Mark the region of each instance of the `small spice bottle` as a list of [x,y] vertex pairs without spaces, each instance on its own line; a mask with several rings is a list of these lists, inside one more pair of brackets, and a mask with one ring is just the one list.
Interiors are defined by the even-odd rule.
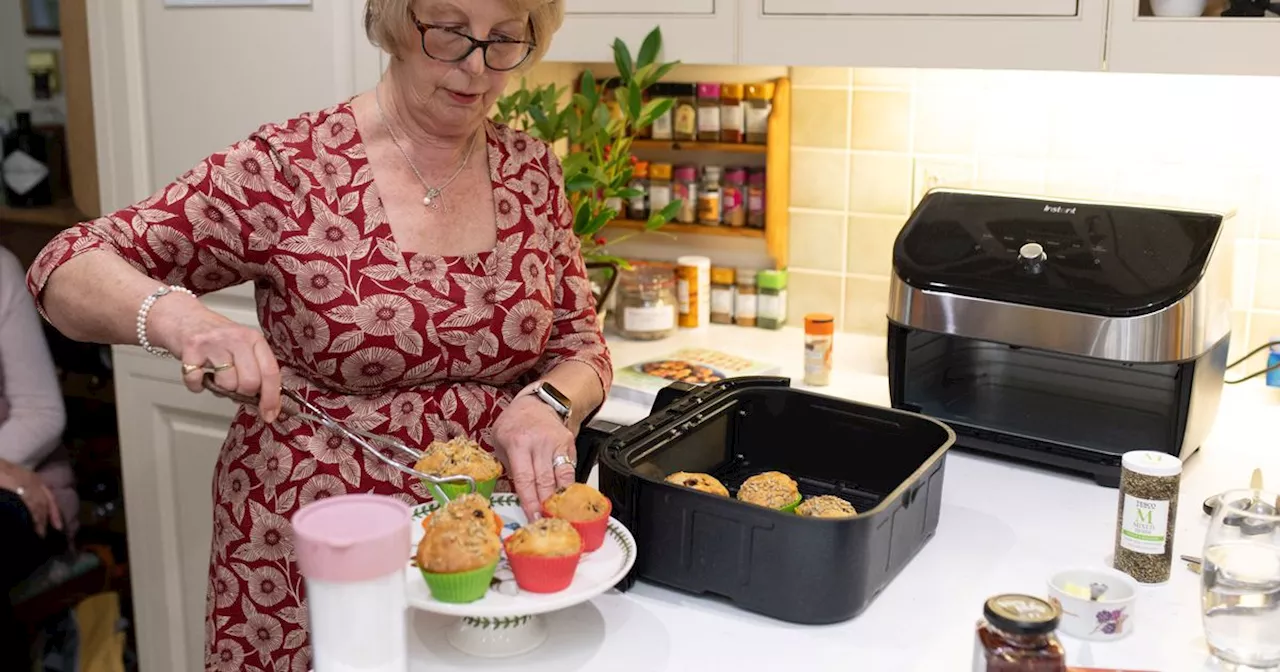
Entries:
[[648,172],[648,203],[650,212],[659,212],[671,202],[672,196],[672,166],[668,163],[655,162],[649,165]]
[[722,213],[722,221],[727,225],[737,227],[744,227],[747,223],[748,216],[746,198],[746,171],[742,168],[730,168],[725,173],[723,186],[721,191]]
[[766,206],[766,173],[764,168],[749,170],[747,177],[747,196],[746,200],[747,216],[747,226],[751,228],[764,229],[766,222],[765,210]]
[[1141,450],[1127,452],[1122,457],[1122,468],[1117,515],[1113,566],[1141,583],[1153,584],[1166,582],[1170,577],[1180,479],[1183,465],[1179,457],[1162,452]]
[[673,139],[677,141],[692,141],[697,139],[697,116],[696,85],[691,83],[671,84],[672,95],[675,99],[673,118]]
[[720,103],[721,87],[719,83],[711,82],[702,82],[697,85],[697,140],[704,142],[716,142],[720,141],[721,123],[721,114]]
[[734,310],[734,323],[739,326],[750,327],[757,327],[758,289],[756,283],[756,272],[751,269],[738,269],[736,273],[736,280]]
[[726,143],[743,143],[745,135],[744,85],[736,83],[726,83],[721,86],[720,124],[721,126],[720,141]]
[[778,270],[761,270],[757,276],[758,295],[757,326],[762,328],[774,330],[780,329],[787,321],[787,272]]
[[681,328],[699,328],[707,326],[710,321],[710,274],[711,260],[704,256],[689,255],[676,258],[677,297],[680,308],[678,322]]
[[[675,107],[674,103],[671,108],[654,120],[648,131],[649,137],[655,140],[673,140],[673,118]],[[676,98],[671,85],[666,83],[657,83],[648,88],[648,93],[651,99],[664,98]]]
[[973,672],[1067,672],[1065,649],[1054,633],[1061,617],[1060,610],[1048,601],[1033,596],[1017,594],[1003,594],[989,598],[984,605],[983,616],[977,623]]
[[826,313],[810,313],[804,317],[804,383],[814,386],[824,386],[829,384],[832,367],[832,352],[834,336],[834,316]]
[[702,182],[698,190],[698,223],[716,226],[721,223],[721,190],[720,186],[721,174],[721,167],[713,165],[703,166],[703,175]]
[[694,223],[697,219],[697,208],[698,188],[696,167],[691,165],[681,165],[675,167],[673,177],[673,197],[682,203],[676,215],[676,220],[681,223]]
[[745,120],[745,142],[753,144],[767,144],[768,138],[768,123],[772,108],[772,103],[775,87],[774,82],[764,82],[746,85]]
[[629,202],[628,215],[632,220],[647,220],[649,211],[648,194],[649,170],[650,164],[646,161],[637,161],[633,168],[633,175],[629,186],[640,191],[639,195],[632,197]]
[[736,279],[734,269],[722,267],[711,267],[711,322],[718,324],[733,324],[734,316],[734,288]]

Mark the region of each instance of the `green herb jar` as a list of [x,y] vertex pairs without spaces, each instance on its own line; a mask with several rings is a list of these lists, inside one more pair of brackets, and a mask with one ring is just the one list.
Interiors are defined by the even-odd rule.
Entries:
[[780,270],[761,270],[757,276],[758,299],[757,316],[757,326],[762,328],[775,330],[781,328],[787,321],[787,272]]

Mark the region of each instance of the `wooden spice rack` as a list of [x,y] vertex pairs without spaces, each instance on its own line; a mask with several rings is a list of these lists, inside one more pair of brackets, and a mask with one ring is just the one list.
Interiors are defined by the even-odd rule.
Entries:
[[[791,158],[791,94],[789,77],[773,79],[775,87],[768,127],[768,141],[765,145],[728,143],[655,140],[636,140],[631,144],[636,157],[647,159],[654,155],[669,155],[673,153],[687,153],[691,163],[716,163],[727,165],[734,163],[725,155],[746,155],[763,156],[766,170],[766,199],[765,226],[764,230],[723,225],[713,226],[672,222],[662,227],[659,232],[680,235],[698,235],[745,238],[763,240],[767,253],[777,269],[787,268],[789,260],[789,225]],[[609,223],[608,228],[635,230],[644,230],[644,221],[620,219]]]

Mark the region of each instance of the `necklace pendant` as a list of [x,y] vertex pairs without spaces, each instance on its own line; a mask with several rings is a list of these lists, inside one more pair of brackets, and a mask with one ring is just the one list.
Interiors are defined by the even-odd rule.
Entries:
[[438,203],[436,199],[440,196],[440,190],[435,188],[428,188],[423,199],[424,206],[434,208],[438,207]]

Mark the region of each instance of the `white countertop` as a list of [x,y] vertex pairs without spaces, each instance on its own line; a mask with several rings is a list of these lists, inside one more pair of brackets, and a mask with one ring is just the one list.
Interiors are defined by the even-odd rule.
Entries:
[[[796,670],[969,671],[976,623],[987,597],[1004,591],[1044,596],[1047,577],[1062,568],[1105,565],[1112,550],[1117,492],[1085,479],[951,451],[947,456],[942,509],[936,535],[860,616],[831,626],[796,626],[744,611],[723,602],[687,595],[641,581],[627,593],[611,591],[588,603],[547,616],[550,636],[540,648],[518,657],[494,660],[470,658],[453,649],[443,633],[451,619],[416,611],[410,621],[410,669],[416,672],[477,669],[564,672],[575,670],[705,671],[744,666]],[[1214,430],[1202,450],[1188,459],[1182,481],[1174,544],[1175,566],[1168,585],[1141,588],[1133,619],[1134,633],[1117,643],[1088,643],[1062,635],[1070,664],[1171,672],[1213,670],[1203,638],[1199,606],[1199,577],[1175,559],[1179,554],[1199,555],[1208,520],[1200,508],[1205,497],[1231,488],[1247,487],[1253,468],[1261,467],[1272,490],[1280,484],[1280,391],[1256,381],[1226,388]],[[796,328],[776,332],[746,328],[714,326],[656,342],[609,341],[618,366],[688,345],[706,346],[779,362],[796,387],[801,387],[802,335]],[[884,338],[837,334],[833,383],[817,391],[866,403],[889,406]],[[599,417],[628,424],[648,415],[647,407],[611,399]]]

